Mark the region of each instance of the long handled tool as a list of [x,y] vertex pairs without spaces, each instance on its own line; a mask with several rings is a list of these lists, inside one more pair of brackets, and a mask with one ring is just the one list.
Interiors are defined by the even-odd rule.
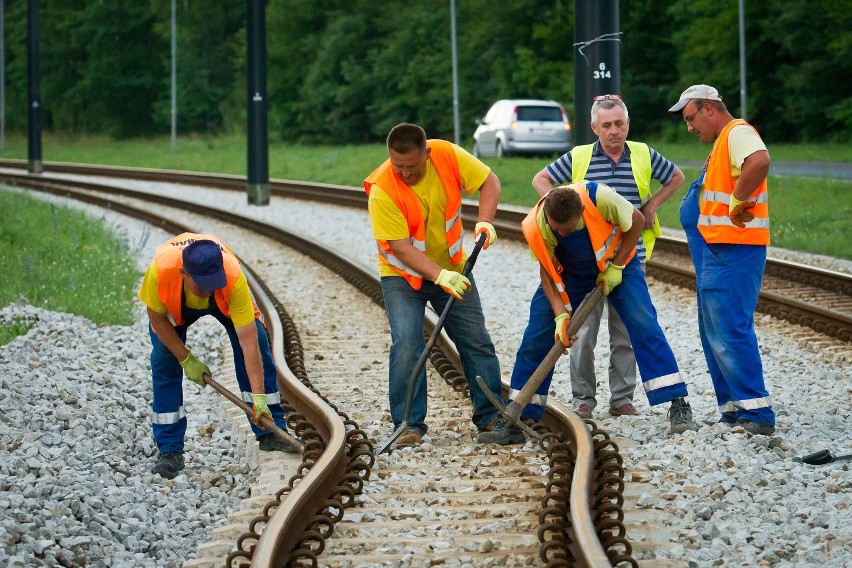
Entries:
[[[444,308],[424,349],[409,379],[406,401],[403,419],[400,425],[393,433],[379,448],[375,455],[383,454],[401,435],[409,427],[408,422],[410,418],[414,394],[421,372],[425,365],[427,358],[443,327],[446,318],[456,299],[451,296]],[[483,233],[480,237],[466,262],[462,272],[463,276],[468,276],[472,269],[488,235]]]
[[[523,410],[550,371],[554,368],[558,360],[567,350],[560,341],[556,340],[554,345],[527,381],[517,396],[505,408],[502,400],[497,400],[487,387],[481,377],[477,376],[476,379],[483,391],[491,402],[505,419],[535,438],[540,439],[540,434],[522,422],[520,418]],[[604,283],[599,283],[584,299],[573,315],[569,324],[567,332],[568,337],[573,337],[578,331],[600,300],[604,297],[603,291]]]
[[836,456],[831,453],[830,450],[822,450],[803,457],[802,462],[809,465],[821,465],[841,460],[852,459],[852,454]]
[[[289,445],[298,450],[299,453],[303,453],[304,445],[298,440],[276,425],[272,419],[264,415],[261,419],[261,426],[269,430]],[[253,416],[253,408],[247,404],[229,390],[210,377],[205,375],[204,381],[250,416]]]

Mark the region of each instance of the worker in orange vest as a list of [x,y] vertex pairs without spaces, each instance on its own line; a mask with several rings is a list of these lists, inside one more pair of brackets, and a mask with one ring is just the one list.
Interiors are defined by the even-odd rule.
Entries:
[[138,295],[147,307],[150,340],[152,344],[151,361],[153,388],[153,433],[159,452],[158,460],[152,472],[168,479],[174,478],[184,467],[184,439],[187,423],[184,409],[182,379],[184,375],[201,387],[206,386],[205,377],[212,377],[209,367],[195,356],[186,345],[187,328],[204,315],[211,315],[226,328],[234,355],[235,370],[243,401],[254,405],[250,423],[262,451],[279,451],[292,452],[296,450],[260,426],[263,415],[273,419],[276,425],[285,430],[284,412],[277,384],[277,373],[260,313],[254,305],[245,275],[231,249],[214,235],[182,233],[158,247],[153,261],[146,271]]
[[716,88],[700,84],[687,88],[668,112],[684,118],[688,131],[696,134],[700,141],[714,144],[698,180],[692,183],[680,209],[680,220],[686,234],[696,273],[699,332],[721,415],[720,422],[729,425],[739,425],[752,434],[770,435],[775,431],[775,416],[764,380],[761,358],[754,329],[754,316],[766,261],[767,247],[770,243],[767,182],[770,160],[766,147],[754,127],[730,114]]
[[[530,212],[522,224],[524,235],[540,267],[541,282],[531,301],[529,321],[517,354],[511,378],[509,399],[516,397],[552,347],[555,338],[568,348],[575,339],[566,336],[572,312],[597,283],[603,283],[606,296],[623,321],[633,346],[647,398],[651,406],[670,402],[669,417],[671,434],[697,429],[689,403],[685,400],[687,388],[671,348],[659,324],[635,247],[644,226],[643,214],[609,186],[595,182],[585,181],[551,189]],[[543,414],[553,374],[552,368],[522,412],[523,419],[540,420]],[[482,436],[498,439],[503,433],[496,430]],[[510,423],[505,430],[519,429]]]
[[[474,378],[482,377],[494,397],[501,397],[500,369],[494,346],[486,328],[479,295],[473,276],[462,275],[466,257],[462,245],[461,197],[479,193],[478,221],[474,230],[476,237],[484,233],[488,237],[483,248],[495,242],[496,232],[492,224],[499,200],[501,182],[489,168],[462,148],[447,141],[427,138],[424,130],[416,124],[402,123],[392,128],[387,138],[388,159],[364,180],[371,223],[378,250],[377,255],[382,288],[392,339],[389,364],[389,402],[394,428],[399,428],[405,415],[408,382],[425,347],[424,332],[425,307],[428,302],[440,314],[452,296],[456,300],[447,316],[445,329],[457,347],[473,405],[473,422],[480,436],[502,420]],[[425,422],[427,401],[425,367],[417,380],[407,429],[396,439],[396,447],[419,445],[428,428]],[[520,433],[504,443],[519,443],[525,440]]]

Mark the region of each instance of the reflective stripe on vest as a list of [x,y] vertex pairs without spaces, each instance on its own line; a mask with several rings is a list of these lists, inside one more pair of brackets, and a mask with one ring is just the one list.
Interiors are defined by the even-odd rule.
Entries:
[[[440,179],[447,198],[445,217],[445,231],[447,242],[447,249],[452,263],[457,264],[463,259],[461,208],[461,179],[457,157],[452,143],[441,140],[429,140],[426,145],[431,149],[429,158]],[[425,254],[426,246],[425,240],[426,228],[419,200],[411,188],[395,175],[388,159],[368,176],[363,183],[368,197],[373,185],[381,187],[397,206],[407,221],[412,245]],[[414,290],[422,287],[422,276],[394,256],[388,242],[384,240],[377,240],[378,256],[408,281]]]
[[[646,144],[639,142],[625,141],[630,150],[630,161],[632,173],[637,186],[640,203],[643,207],[651,199],[650,184],[652,175],[650,149]],[[584,179],[590,165],[594,144],[577,146],[571,150],[572,162],[572,182],[578,182]],[[655,243],[656,238],[662,234],[658,216],[656,216],[653,228],[643,230],[642,237],[646,253],[645,258],[650,260]]]
[[726,125],[717,138],[709,156],[704,179],[703,191],[700,200],[697,227],[707,243],[716,244],[720,243],[766,245],[770,245],[767,180],[763,180],[756,190],[745,201],[755,201],[756,205],[748,210],[754,214],[754,220],[745,223],[745,227],[741,228],[734,225],[729,218],[729,205],[735,182],[731,175],[731,165],[729,155],[729,133],[735,126],[743,125],[754,128],[742,119],[734,119]]
[[[230,248],[214,235],[208,234],[183,233],[171,239],[157,248],[154,261],[157,269],[158,296],[168,310],[169,321],[176,325],[183,325],[182,310],[182,302],[184,281],[180,271],[183,263],[182,254],[183,249],[191,243],[200,240],[210,240],[219,244],[222,254],[227,283],[225,287],[214,291],[213,296],[217,306],[224,316],[230,318],[229,305],[234,286],[241,273],[239,262]],[[255,318],[260,320],[260,313],[252,300]]]

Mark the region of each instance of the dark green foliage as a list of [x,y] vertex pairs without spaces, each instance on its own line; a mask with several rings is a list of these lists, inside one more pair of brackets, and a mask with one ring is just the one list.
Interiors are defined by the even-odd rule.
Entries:
[[[423,125],[430,136],[452,138],[454,129],[449,2],[420,2],[352,0],[268,0],[266,7],[270,136],[284,141],[339,144],[381,141],[392,124],[412,120]],[[119,137],[170,131],[170,0],[131,2],[124,0],[41,0],[42,118],[45,129],[71,133],[104,133]],[[745,3],[747,62],[747,116],[770,142],[849,141],[852,125],[852,13],[847,0],[770,0]],[[632,138],[664,135],[683,140],[686,129],[664,112],[687,85],[701,82],[717,86],[734,115],[741,115],[738,25],[738,3],[709,0],[624,0],[620,1],[622,94],[630,107]],[[587,121],[573,112],[574,0],[515,0],[511,2],[460,0],[456,2],[459,103],[463,141],[468,146],[474,123],[499,98],[549,98],[563,103],[573,121]],[[245,33],[246,3],[177,0],[178,133],[242,132],[245,128]],[[6,2],[6,127],[22,133],[26,127],[26,2]]]

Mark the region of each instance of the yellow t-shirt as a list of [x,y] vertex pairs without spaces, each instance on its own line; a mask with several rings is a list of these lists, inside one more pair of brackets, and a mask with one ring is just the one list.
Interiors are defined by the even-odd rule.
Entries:
[[766,150],[765,145],[759,135],[752,127],[745,125],[739,125],[732,128],[728,135],[729,153],[729,157],[731,165],[731,175],[734,181],[738,179],[741,173],[741,168],[746,158],[757,151]]
[[[607,185],[598,184],[596,195],[596,207],[606,221],[619,226],[624,233],[632,228],[634,207],[629,201]],[[537,222],[551,258],[555,256],[554,252],[558,242],[556,237],[547,222],[543,206],[538,213]],[[575,230],[583,229],[585,225],[582,216]],[[537,262],[536,257],[530,249],[531,258]]]
[[[250,291],[245,274],[241,272],[234,286],[229,305],[230,317],[235,327],[242,327],[254,323],[254,311]],[[159,313],[166,314],[168,309],[158,296],[158,271],[153,261],[146,270],[138,295],[146,306]],[[204,298],[193,295],[184,282],[184,298],[188,308],[202,310],[207,309],[212,298]]]
[[[425,177],[412,188],[420,203],[422,213],[426,226],[426,256],[444,269],[462,271],[466,259],[466,253],[458,264],[453,264],[450,259],[446,238],[445,217],[447,198],[439,176],[430,159],[427,163]],[[375,240],[397,240],[410,238],[407,220],[389,195],[379,185],[374,185],[371,190],[368,202],[368,208],[373,230]],[[481,186],[492,170],[458,145],[453,145],[458,162],[463,192],[468,196],[473,195]],[[401,276],[383,260],[379,259],[379,271],[381,276]]]

